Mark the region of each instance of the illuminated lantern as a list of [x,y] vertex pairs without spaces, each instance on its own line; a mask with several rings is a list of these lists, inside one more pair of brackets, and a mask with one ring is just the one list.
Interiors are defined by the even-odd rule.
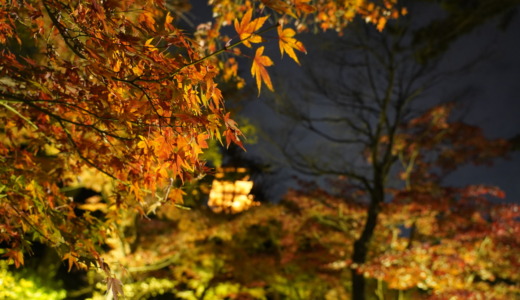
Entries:
[[257,206],[261,203],[254,201],[254,197],[250,193],[253,186],[253,181],[249,180],[250,177],[246,168],[225,167],[217,169],[217,172],[213,181],[209,196],[208,206],[215,212],[237,213],[248,209],[253,206]]

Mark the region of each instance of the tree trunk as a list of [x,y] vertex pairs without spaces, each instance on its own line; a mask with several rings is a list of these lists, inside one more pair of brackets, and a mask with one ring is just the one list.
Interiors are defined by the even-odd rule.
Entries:
[[356,267],[351,269],[352,279],[352,300],[365,300],[365,284],[366,282],[363,274],[358,273],[357,268],[365,263],[368,252],[368,247],[373,236],[380,210],[380,205],[384,200],[384,191],[383,184],[377,184],[371,194],[370,204],[368,209],[366,222],[361,235],[355,242],[352,257],[352,261]]

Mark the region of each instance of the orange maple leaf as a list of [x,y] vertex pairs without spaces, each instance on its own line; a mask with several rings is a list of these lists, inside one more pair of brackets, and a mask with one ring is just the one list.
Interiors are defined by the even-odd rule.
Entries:
[[300,15],[300,13],[307,14],[312,13],[316,11],[316,8],[313,6],[309,4],[310,0],[294,0],[294,3],[293,3],[297,11],[298,15]]
[[253,20],[251,20],[252,16],[252,9],[249,9],[245,14],[240,22],[240,24],[235,18],[234,25],[235,29],[239,35],[240,39],[242,40],[244,45],[251,48],[251,43],[258,43],[262,42],[262,37],[254,33],[259,30],[267,20],[268,16],[261,17]]
[[73,266],[77,266],[78,262],[77,253],[73,252],[68,252],[70,253],[66,253],[63,257],[62,260],[67,260],[68,262],[68,272],[70,272],[71,271]]
[[24,259],[23,252],[15,250],[11,250],[6,253],[2,256],[12,259],[14,263],[16,268],[17,268],[24,264]]
[[260,95],[262,80],[268,88],[273,91],[272,83],[269,75],[265,67],[272,66],[274,62],[267,56],[263,55],[264,46],[257,49],[253,62],[251,70],[252,75],[256,80],[257,85]]
[[295,49],[306,54],[307,52],[305,48],[302,43],[294,38],[294,36],[296,33],[293,29],[289,28],[283,29],[281,25],[278,27],[279,43],[280,51],[283,57],[284,52],[288,54],[295,62],[300,63],[293,49]]

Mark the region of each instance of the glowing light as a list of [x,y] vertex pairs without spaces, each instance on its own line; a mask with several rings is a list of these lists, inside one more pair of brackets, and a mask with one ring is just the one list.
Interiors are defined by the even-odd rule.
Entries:
[[[219,169],[212,184],[212,187],[209,195],[208,206],[215,212],[237,213],[248,209],[254,206],[257,206],[261,203],[254,201],[254,196],[250,194],[253,186],[253,182],[249,180],[249,176],[246,168],[227,168],[223,169]],[[226,177],[235,177],[235,180],[226,179]]]

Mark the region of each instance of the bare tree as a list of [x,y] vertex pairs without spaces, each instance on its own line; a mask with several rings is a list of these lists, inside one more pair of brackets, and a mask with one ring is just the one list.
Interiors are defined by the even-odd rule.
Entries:
[[[316,176],[342,176],[347,178],[358,188],[366,192],[367,214],[362,231],[353,246],[351,275],[353,299],[365,299],[365,278],[356,268],[366,262],[370,242],[374,234],[382,204],[387,200],[386,189],[392,184],[391,176],[399,167],[397,154],[393,151],[395,139],[402,125],[434,105],[444,101],[460,97],[469,90],[461,89],[449,99],[438,99],[445,83],[468,71],[480,60],[489,53],[481,53],[449,68],[443,67],[443,54],[448,47],[426,54],[425,47],[429,47],[431,40],[417,38],[416,32],[427,32],[418,24],[412,24],[411,18],[403,18],[388,26],[385,32],[381,33],[361,22],[352,25],[341,39],[313,41],[317,44],[328,44],[327,59],[307,59],[307,75],[289,88],[290,92],[272,100],[273,108],[292,121],[292,127],[283,135],[277,134],[278,139],[273,138],[290,166],[301,174]],[[449,41],[455,39],[450,36]]]

